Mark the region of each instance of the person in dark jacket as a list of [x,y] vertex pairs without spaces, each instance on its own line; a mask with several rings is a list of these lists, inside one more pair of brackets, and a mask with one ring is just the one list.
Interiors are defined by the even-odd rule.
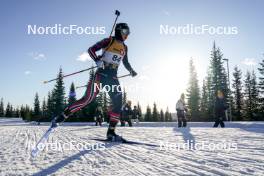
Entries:
[[98,106],[95,113],[95,120],[96,124],[94,125],[98,126],[98,123],[101,127],[102,126],[103,116],[102,108],[99,106]]
[[215,103],[215,118],[216,116],[215,122],[213,127],[218,127],[219,123],[222,128],[226,127],[225,126],[225,125],[223,121],[225,120],[225,112],[228,108],[228,107],[225,102],[224,100],[224,96],[223,92],[219,90],[217,93],[217,97]]
[[128,124],[131,128],[132,126],[132,122],[131,120],[133,113],[131,106],[131,101],[127,101],[127,102],[122,108],[122,113],[121,122],[121,126],[125,126],[125,123],[128,122]]
[[178,126],[179,128],[184,127],[188,126],[187,125],[187,120],[185,114],[187,112],[187,108],[185,102],[185,96],[182,92],[181,96],[176,105],[176,108],[178,120]]
[[138,110],[137,106],[134,106],[134,108],[132,112],[132,119],[136,121],[137,125],[139,123],[139,119],[141,116],[139,109]]

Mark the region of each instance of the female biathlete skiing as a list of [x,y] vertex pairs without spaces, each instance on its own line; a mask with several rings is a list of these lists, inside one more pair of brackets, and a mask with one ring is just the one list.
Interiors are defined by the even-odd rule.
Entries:
[[[123,141],[122,137],[115,133],[115,128],[120,119],[120,114],[122,106],[122,92],[117,90],[119,83],[117,77],[117,73],[121,60],[125,67],[130,73],[134,78],[137,74],[132,68],[128,61],[127,53],[128,51],[127,47],[124,42],[127,38],[130,33],[129,26],[125,23],[117,23],[115,29],[115,35],[104,39],[100,41],[88,49],[88,52],[92,59],[95,61],[98,68],[92,80],[88,82],[87,88],[85,94],[81,99],[70,105],[58,116],[53,119],[51,127],[54,128],[58,126],[58,123],[62,122],[66,119],[72,114],[80,110],[91,103],[99,92],[99,85],[101,82],[102,86],[108,85],[112,88],[108,93],[112,101],[113,106],[111,112],[109,112],[110,118],[109,125],[106,136],[108,141]],[[99,56],[95,53],[100,50],[102,50],[103,55]]]

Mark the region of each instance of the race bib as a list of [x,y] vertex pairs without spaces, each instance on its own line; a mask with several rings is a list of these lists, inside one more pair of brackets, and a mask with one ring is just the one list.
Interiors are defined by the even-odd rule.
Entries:
[[119,65],[123,58],[123,56],[119,54],[111,52],[106,51],[104,54],[103,58],[101,59],[104,61],[108,63],[113,64]]

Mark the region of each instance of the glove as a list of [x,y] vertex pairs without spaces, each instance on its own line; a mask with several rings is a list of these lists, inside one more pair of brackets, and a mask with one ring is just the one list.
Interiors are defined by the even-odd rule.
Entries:
[[104,68],[104,62],[101,60],[97,61],[96,60],[96,64],[98,68]]
[[138,74],[133,70],[131,70],[130,73],[132,77],[134,77]]

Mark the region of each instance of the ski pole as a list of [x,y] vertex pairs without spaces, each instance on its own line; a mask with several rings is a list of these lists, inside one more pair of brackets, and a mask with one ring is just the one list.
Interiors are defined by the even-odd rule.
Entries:
[[[115,12],[116,17],[114,23],[112,27],[111,34],[110,32],[109,38],[110,38],[113,32],[115,26],[118,18],[120,14],[120,13],[117,9]],[[104,50],[101,56],[105,56],[104,55],[106,51],[107,50]]]
[[87,87],[89,85],[84,85],[82,86],[77,86],[76,89],[83,88],[83,87]]
[[[79,71],[69,74],[63,76],[62,78],[68,77],[73,75],[87,71],[95,68],[98,68],[98,66],[93,66],[95,67],[92,67]],[[43,81],[44,84],[54,81],[58,80],[60,78],[54,78],[56,79],[52,79],[47,81]]]

